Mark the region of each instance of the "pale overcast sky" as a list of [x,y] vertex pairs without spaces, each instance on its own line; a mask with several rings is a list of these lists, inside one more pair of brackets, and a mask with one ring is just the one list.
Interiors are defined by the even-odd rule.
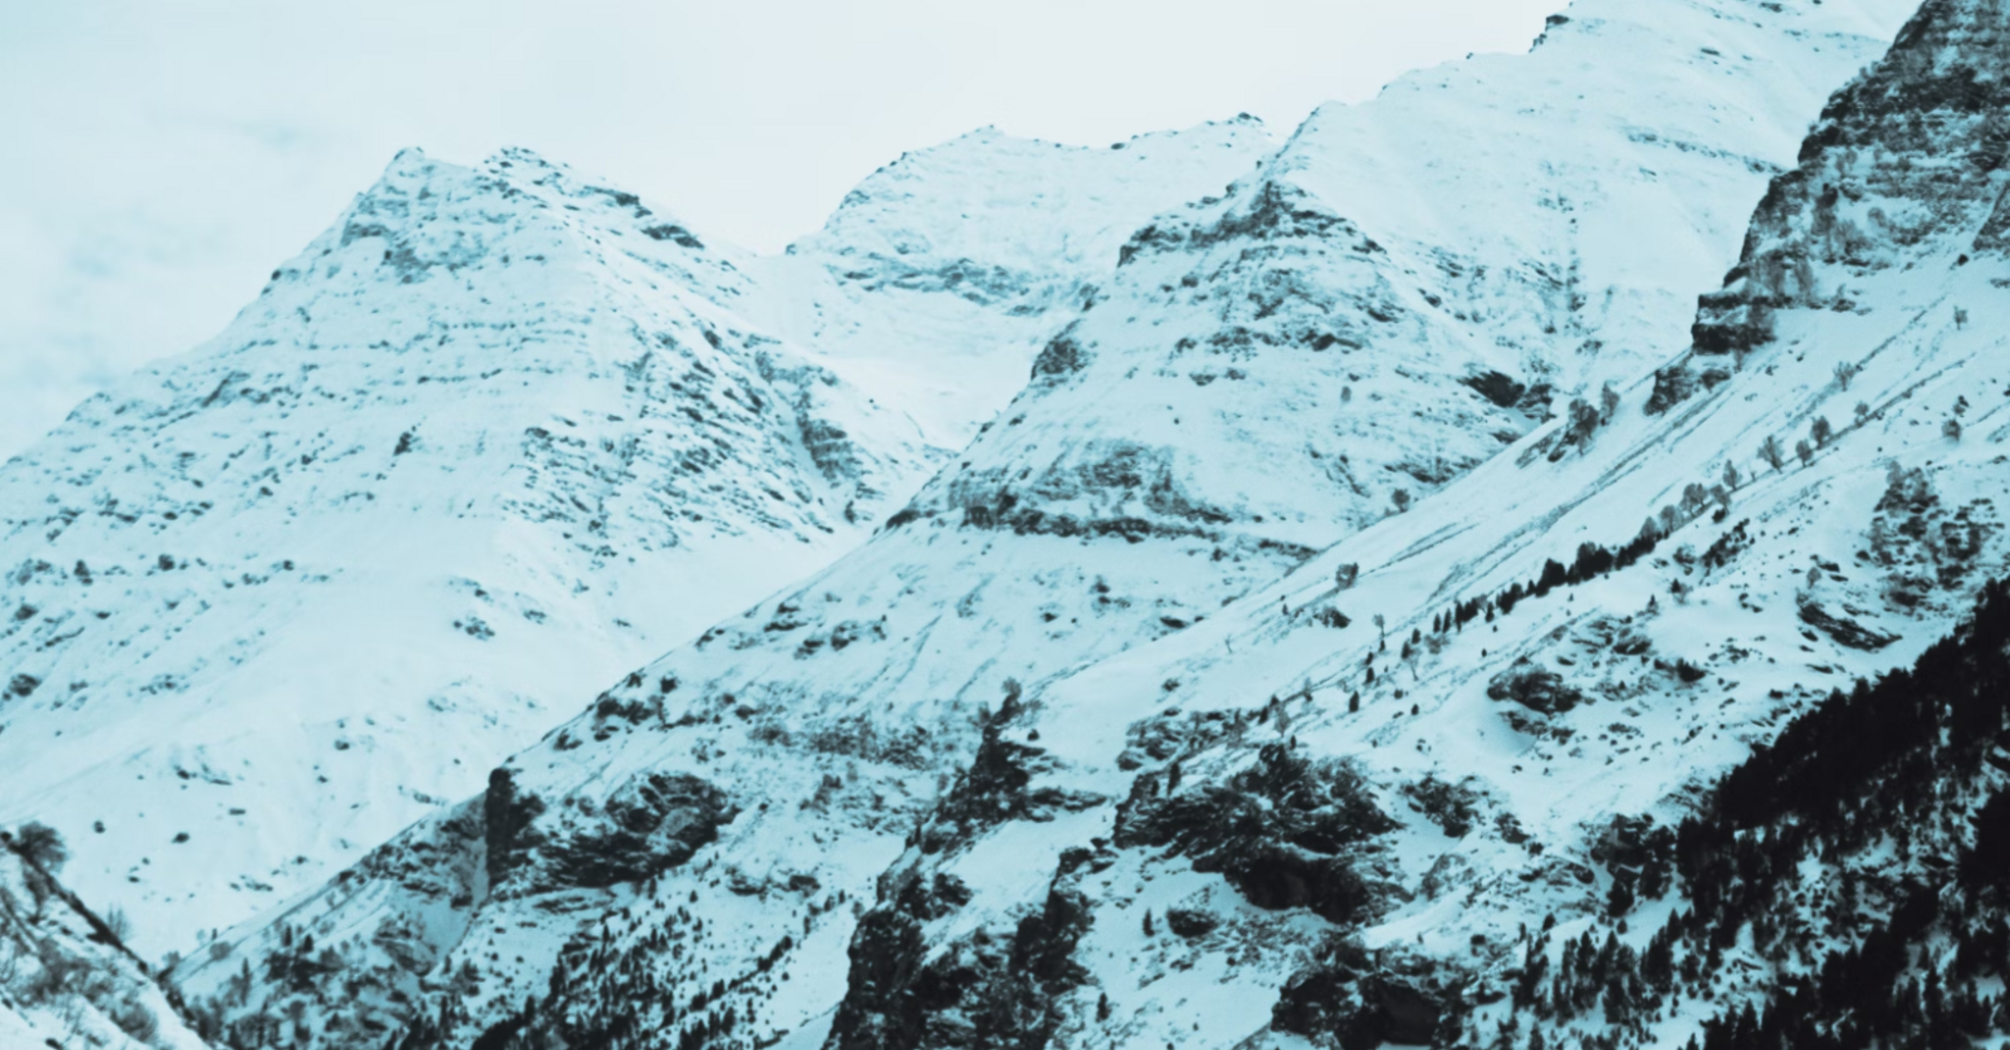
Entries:
[[1401,72],[1482,51],[1522,51],[1564,0],[1013,0],[725,0],[715,3],[487,0],[0,0],[0,355],[0,458],[18,450],[114,376],[215,335],[276,265],[305,245],[407,144],[451,160],[474,162],[503,145],[524,145],[631,189],[710,235],[769,251],[815,228],[855,182],[893,157],[990,123],[1014,134],[1096,146],[1147,131],[1253,112],[1281,137],[1320,101],[1360,101]]

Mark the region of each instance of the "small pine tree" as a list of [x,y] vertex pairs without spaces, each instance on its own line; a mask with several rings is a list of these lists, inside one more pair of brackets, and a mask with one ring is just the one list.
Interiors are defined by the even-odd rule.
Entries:
[[1784,454],[1776,437],[1769,435],[1762,442],[1757,451],[1759,457],[1777,471],[1782,468],[1784,461]]
[[1151,910],[1147,909],[1143,916],[1142,931],[1145,937],[1150,938],[1155,937],[1155,930]]
[[68,848],[60,833],[51,827],[38,821],[29,821],[19,827],[16,833],[16,846],[19,853],[32,863],[51,873],[59,871],[69,858]]
[[1629,879],[1615,879],[1608,896],[1607,911],[1611,917],[1618,918],[1630,912],[1635,904],[1635,896]]

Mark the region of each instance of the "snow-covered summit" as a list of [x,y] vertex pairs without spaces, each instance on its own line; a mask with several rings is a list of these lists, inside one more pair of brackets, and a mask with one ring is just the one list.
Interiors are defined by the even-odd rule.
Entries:
[[476,790],[493,759],[537,733],[583,680],[610,679],[742,602],[818,566],[864,534],[936,461],[916,431],[798,350],[752,329],[728,309],[746,278],[669,217],[519,150],[467,169],[408,151],[212,342],[81,406],[59,430],[0,469],[0,563],[7,567],[0,709],[0,811],[57,823],[77,846],[71,876],[89,897],[152,915],[141,942],[162,949],[258,910],[448,799]]
[[1184,130],[1149,133],[1099,149],[1010,136],[989,126],[937,146],[907,154],[876,171],[850,192],[822,229],[790,246],[789,254],[818,254],[850,263],[841,278],[868,286],[889,285],[950,287],[978,301],[1051,297],[1058,282],[1090,280],[1109,269],[1122,242],[1157,211],[1186,201],[1187,193],[1168,199],[1168,182],[1199,195],[1222,190],[1276,147],[1259,120],[1246,116]]
[[751,262],[766,292],[753,310],[781,333],[832,354],[833,367],[906,410],[938,444],[959,448],[1022,387],[1026,369],[1043,343],[1113,266],[1122,242],[1155,214],[1222,191],[1276,148],[1259,120],[1243,117],[1193,128],[1141,135],[1103,149],[1018,138],[989,127],[900,157],[860,182],[820,230],[791,245],[784,256]]
[[1365,105],[1324,107],[1226,196],[1163,215],[1129,239],[1114,273],[1035,363],[1036,380],[962,456],[968,468],[938,477],[911,511],[933,521],[980,521],[1020,530],[1232,532],[1299,544],[1331,541],[1330,522],[1365,528],[1485,461],[1548,417],[1597,409],[1605,381],[1628,378],[1685,348],[1695,289],[1713,284],[1735,258],[1750,205],[1794,153],[1828,91],[1876,54],[1905,12],[1902,3],[1608,5],[1584,0],[1531,55],[1482,57],[1405,78]]
[[[826,564],[901,506],[933,468],[1011,394],[1090,262],[1040,259],[1045,245],[1117,243],[1134,221],[1226,184],[1266,148],[1249,124],[1141,139],[1147,151],[1065,149],[981,135],[939,150],[890,197],[860,206],[889,229],[929,232],[962,256],[1017,268],[1028,294],[980,304],[955,287],[867,287],[842,276],[832,243],[773,261],[716,242],[632,194],[517,148],[465,167],[407,149],[215,339],[81,406],[57,432],[0,468],[0,757],[1,818],[42,817],[69,833],[80,855],[70,874],[91,897],[151,916],[137,936],[151,950],[188,947],[199,932],[237,922],[349,862],[399,827],[483,786],[488,767],[553,723],[579,689],[610,681],[729,612]],[[1013,220],[994,235],[955,241],[973,201]]]

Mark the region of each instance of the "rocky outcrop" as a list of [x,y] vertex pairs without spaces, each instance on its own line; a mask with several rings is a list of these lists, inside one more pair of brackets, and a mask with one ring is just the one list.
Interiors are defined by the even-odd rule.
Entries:
[[2010,57],[2010,37],[2001,3],[1966,0],[1928,0],[1901,32],[1887,57],[1834,96],[1802,146],[1800,166],[1776,178],[1756,210],[1738,264],[1727,274],[1723,289],[1701,296],[1692,334],[1695,350],[1704,355],[1743,354],[1771,340],[1777,310],[1812,308],[1852,309],[1844,284],[1848,277],[1904,265],[1941,241],[1959,238],[1964,249],[1978,253],[2002,250],[2001,194],[1993,190],[2010,140],[2010,85],[2001,74]]
[[1519,663],[1494,677],[1488,684],[1487,695],[1495,701],[1511,701],[1539,714],[1552,715],[1564,713],[1585,701],[1584,694],[1566,682],[1562,675],[1555,670],[1523,662]]
[[1074,948],[1093,921],[1090,900],[1076,885],[1089,867],[1089,850],[1065,853],[1041,907],[1004,932],[982,928],[947,945],[930,945],[923,924],[960,906],[958,885],[937,879],[932,890],[921,890],[918,876],[897,880],[896,898],[864,917],[851,944],[849,984],[826,1045],[834,1050],[918,1050],[923,1047],[968,1050],[1037,1050],[1047,1045],[1066,1016],[1060,1001],[1083,983],[1087,972],[1073,960]]
[[1293,976],[1281,991],[1272,1019],[1273,1029],[1305,1036],[1317,1044],[1347,1050],[1370,1050],[1386,1044],[1439,1047],[1460,1045],[1463,1008],[1462,992],[1469,978],[1426,957],[1398,949],[1370,952],[1344,939],[1328,946],[1325,959]]
[[1371,839],[1396,825],[1376,804],[1361,776],[1345,761],[1307,758],[1285,745],[1271,744],[1261,748],[1253,765],[1222,783],[1200,783],[1182,791],[1165,791],[1157,774],[1140,775],[1128,800],[1119,808],[1113,842],[1120,847],[1151,846],[1191,857],[1195,871],[1220,873],[1253,904],[1266,909],[1306,908],[1333,923],[1352,923],[1375,909],[1382,896],[1373,867],[1366,865]]

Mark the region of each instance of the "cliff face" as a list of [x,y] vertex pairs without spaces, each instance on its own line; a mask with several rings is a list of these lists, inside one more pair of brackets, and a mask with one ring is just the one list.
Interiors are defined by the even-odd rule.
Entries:
[[1755,214],[1738,264],[1727,276],[1723,290],[1703,296],[1692,335],[1699,355],[1741,354],[1773,338],[1776,313],[1793,309],[1861,310],[1851,284],[1891,269],[1942,260],[1953,246],[1956,266],[1975,254],[2002,252],[2009,215],[2002,201],[2010,134],[2005,115],[2010,89],[2004,79],[2006,38],[2001,5],[1933,1],[1925,5],[1901,33],[1888,57],[1834,96],[1802,148],[1800,167],[1774,181]]

